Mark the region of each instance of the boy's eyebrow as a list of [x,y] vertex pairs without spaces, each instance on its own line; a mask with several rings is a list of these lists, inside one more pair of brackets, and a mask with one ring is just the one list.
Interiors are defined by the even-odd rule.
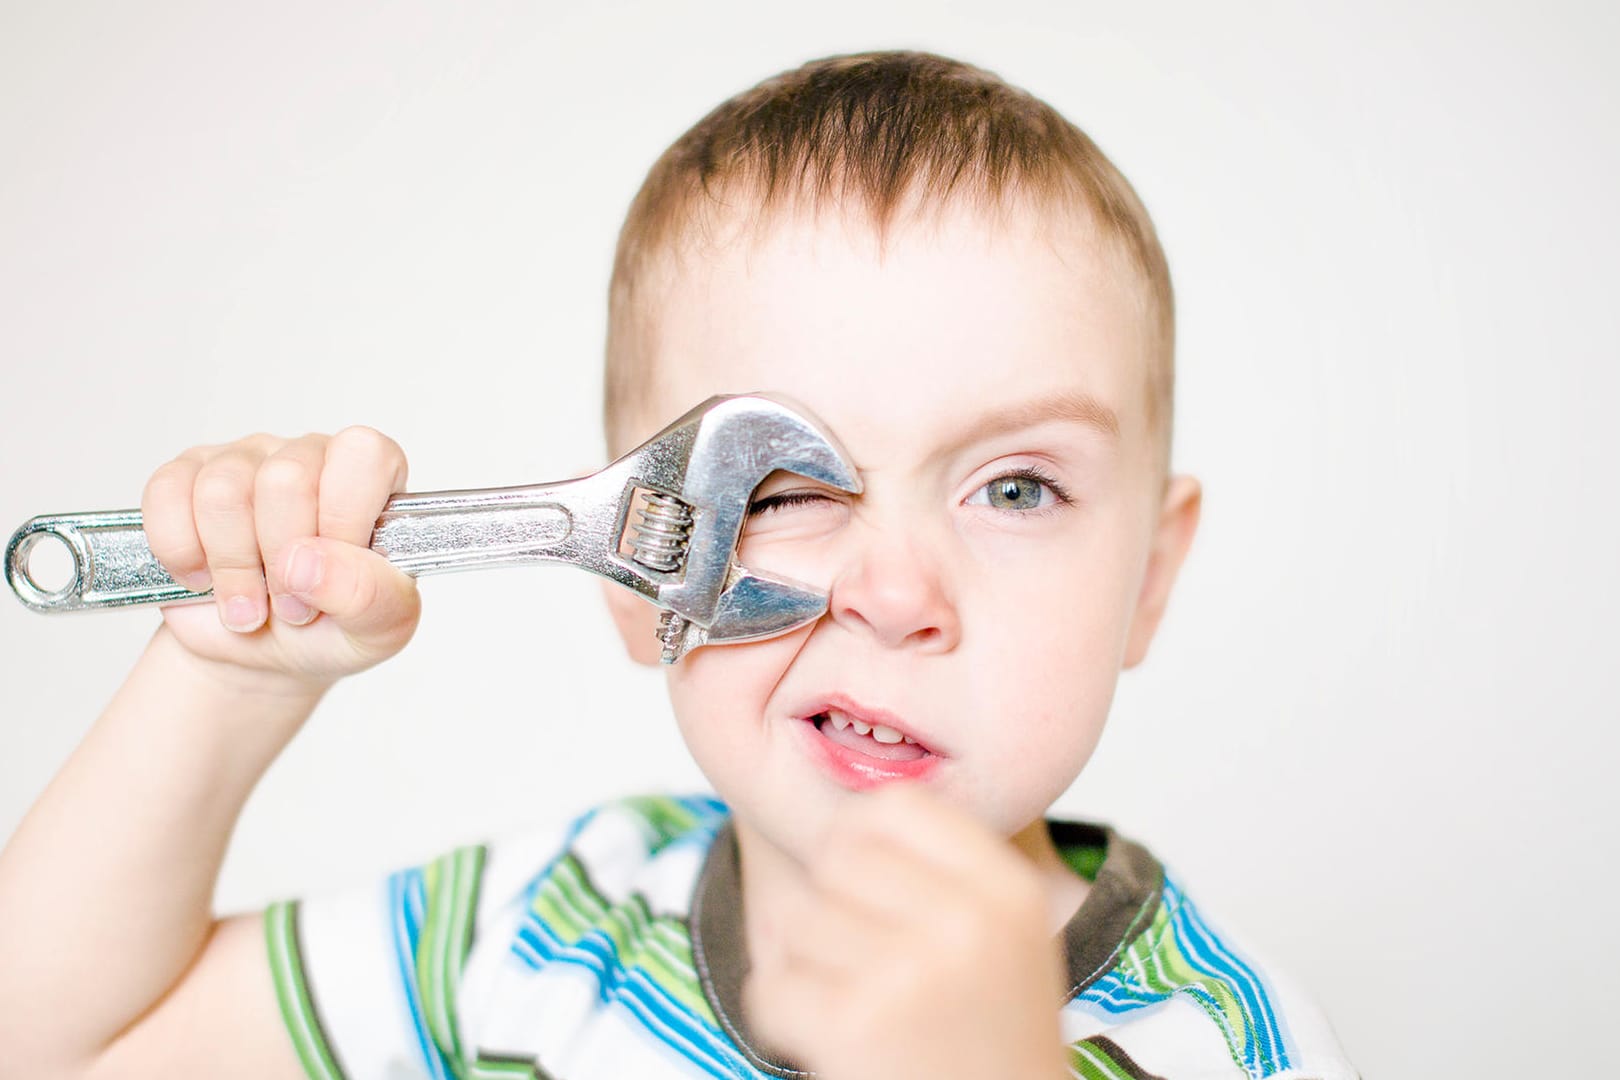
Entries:
[[1120,430],[1117,415],[1110,407],[1083,391],[1071,390],[1040,397],[994,410],[981,416],[952,436],[949,441],[938,448],[933,456],[948,456],[974,444],[999,435],[1051,421],[1069,421],[1084,424],[1114,439],[1119,438]]

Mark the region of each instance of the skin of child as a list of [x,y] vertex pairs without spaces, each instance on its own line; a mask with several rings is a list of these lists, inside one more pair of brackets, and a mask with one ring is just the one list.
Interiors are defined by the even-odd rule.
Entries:
[[[665,259],[650,291],[644,370],[653,383],[629,427],[639,439],[710,394],[774,391],[806,406],[840,437],[864,484],[855,496],[782,472],[761,484],[738,553],[742,563],[825,589],[829,610],[810,626],[768,641],[697,649],[667,670],[668,691],[685,743],[736,819],[752,970],[744,1002],[756,1030],[771,1047],[836,1080],[906,1075],[1064,1077],[1056,1015],[1064,990],[1053,936],[1088,889],[1057,855],[1042,815],[1084,768],[1102,732],[1119,672],[1143,660],[1197,526],[1202,492],[1194,478],[1167,475],[1148,403],[1150,341],[1137,276],[1086,227],[1052,228],[1052,216],[1029,207],[994,214],[964,206],[894,224],[881,248],[873,229],[842,213],[781,212],[764,228],[709,240],[699,256]],[[831,708],[891,725],[929,752],[900,768],[838,750],[812,717]],[[604,590],[633,658],[656,662],[655,613],[621,589]]]

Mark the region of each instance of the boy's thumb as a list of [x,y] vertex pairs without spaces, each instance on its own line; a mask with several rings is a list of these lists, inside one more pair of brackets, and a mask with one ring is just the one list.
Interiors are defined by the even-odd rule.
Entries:
[[310,538],[292,545],[284,559],[284,580],[291,593],[336,622],[353,640],[387,646],[396,640],[399,648],[408,640],[420,615],[420,599],[415,580],[370,549],[329,538]]

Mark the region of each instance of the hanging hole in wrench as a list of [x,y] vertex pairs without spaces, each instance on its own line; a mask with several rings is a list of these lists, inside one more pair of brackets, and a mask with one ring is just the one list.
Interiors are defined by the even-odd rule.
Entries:
[[621,554],[650,569],[666,572],[678,572],[684,564],[693,524],[692,509],[682,500],[672,495],[641,487],[634,487],[631,494],[631,509],[624,534],[620,538],[619,550]]
[[77,582],[78,571],[75,554],[67,540],[54,532],[42,531],[29,536],[20,543],[18,554],[19,570],[34,589],[54,597],[68,594]]

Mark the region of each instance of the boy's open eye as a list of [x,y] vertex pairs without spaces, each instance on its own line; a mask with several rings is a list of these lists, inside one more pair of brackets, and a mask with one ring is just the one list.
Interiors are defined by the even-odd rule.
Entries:
[[1073,500],[1055,478],[1035,467],[1023,467],[992,479],[967,500],[968,505],[989,506],[1000,511],[1017,512],[1036,510],[1049,510],[1055,506],[1069,504]]

